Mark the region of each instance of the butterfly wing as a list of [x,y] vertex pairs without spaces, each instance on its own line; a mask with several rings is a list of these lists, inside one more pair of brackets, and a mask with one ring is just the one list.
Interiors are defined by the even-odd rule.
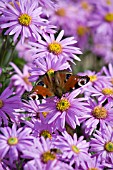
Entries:
[[56,71],[53,76],[48,76],[50,75],[46,74],[45,75],[40,77],[37,82],[35,86],[34,86],[32,91],[30,95],[31,98],[36,99],[34,98],[41,99],[49,97],[56,96],[60,98],[62,97],[62,95],[68,92],[70,92],[84,85],[89,82],[90,78],[88,76],[84,76],[72,75],[72,73],[68,72],[65,70],[61,71]]
[[64,90],[64,93],[71,91],[70,92],[74,90],[75,89],[79,88],[88,83],[90,79],[88,76],[81,76],[75,75],[71,75],[66,82],[64,88],[65,92]]
[[42,77],[37,80],[39,81],[37,81],[35,86],[34,86],[30,95],[30,98],[35,99],[41,99],[49,97],[54,96],[53,87],[52,82],[52,78],[46,74],[44,76],[40,76]]

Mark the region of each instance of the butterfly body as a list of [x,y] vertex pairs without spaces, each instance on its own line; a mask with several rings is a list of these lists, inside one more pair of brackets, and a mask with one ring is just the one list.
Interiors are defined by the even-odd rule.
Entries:
[[65,71],[57,71],[52,75],[48,75],[47,73],[39,78],[35,86],[34,86],[30,96],[32,98],[38,96],[38,99],[41,99],[49,97],[56,96],[59,98],[61,98],[63,94],[73,91],[73,90],[78,88],[87,83],[88,83],[90,78],[87,76],[82,76],[74,75],[70,72],[68,72],[64,70]]

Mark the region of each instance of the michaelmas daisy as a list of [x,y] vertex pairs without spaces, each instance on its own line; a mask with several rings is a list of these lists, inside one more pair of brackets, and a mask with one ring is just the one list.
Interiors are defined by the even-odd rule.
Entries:
[[37,38],[41,37],[39,35],[40,27],[45,25],[44,20],[40,16],[42,13],[42,9],[41,7],[37,7],[37,5],[36,1],[32,1],[34,2],[27,0],[28,1],[19,0],[17,1],[19,2],[15,1],[12,3],[5,3],[6,7],[3,11],[3,14],[0,19],[1,27],[2,29],[7,28],[8,28],[5,34],[14,35],[14,41],[16,41],[19,36],[20,36],[22,43],[24,42],[25,38],[33,37]]
[[49,54],[52,53],[53,55],[59,57],[57,58],[63,57],[65,60],[73,62],[73,59],[76,60],[80,61],[80,58],[75,54],[82,54],[82,53],[79,48],[78,49],[75,45],[77,42],[74,37],[63,38],[64,34],[64,30],[60,30],[62,31],[56,36],[58,37],[55,38],[56,35],[54,34],[49,34],[51,35],[45,34],[43,34],[43,39],[45,40],[39,39],[39,41],[38,42],[34,42],[32,41],[28,43],[31,45],[30,50],[35,53],[34,54],[33,56],[36,58],[39,57],[41,57],[41,58],[45,56],[45,54]]

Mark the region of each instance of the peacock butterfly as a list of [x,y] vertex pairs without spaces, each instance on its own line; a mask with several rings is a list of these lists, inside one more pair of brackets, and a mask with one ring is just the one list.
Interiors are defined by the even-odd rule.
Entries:
[[57,71],[53,73],[55,74],[49,75],[47,73],[39,78],[32,90],[29,96],[30,98],[35,99],[43,99],[48,97],[57,96],[59,98],[61,98],[63,94],[73,91],[73,90],[78,88],[88,83],[90,79],[86,74],[86,76],[82,76],[74,75],[70,72],[68,72],[65,70],[61,71]]

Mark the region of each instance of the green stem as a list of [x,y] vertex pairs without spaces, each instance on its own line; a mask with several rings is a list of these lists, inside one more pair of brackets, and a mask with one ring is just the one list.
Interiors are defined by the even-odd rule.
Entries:
[[2,45],[1,50],[0,54],[1,53],[0,65],[1,67],[8,66],[9,62],[12,61],[14,56],[13,55],[13,54],[15,50],[16,45],[18,44],[19,40],[17,40],[17,41],[14,45],[13,43],[13,39],[10,43],[9,39],[10,41],[10,36],[7,36],[5,39],[5,41]]
[[19,40],[14,44],[16,45],[12,46],[12,50],[8,61],[7,62],[6,67],[9,63],[10,62],[12,61],[14,56],[13,55],[14,52],[17,44],[18,44]]
[[7,52],[7,45],[8,41],[7,40],[7,35],[5,39],[3,39],[3,41],[0,52],[1,55],[0,60],[0,66],[3,67],[4,60]]

